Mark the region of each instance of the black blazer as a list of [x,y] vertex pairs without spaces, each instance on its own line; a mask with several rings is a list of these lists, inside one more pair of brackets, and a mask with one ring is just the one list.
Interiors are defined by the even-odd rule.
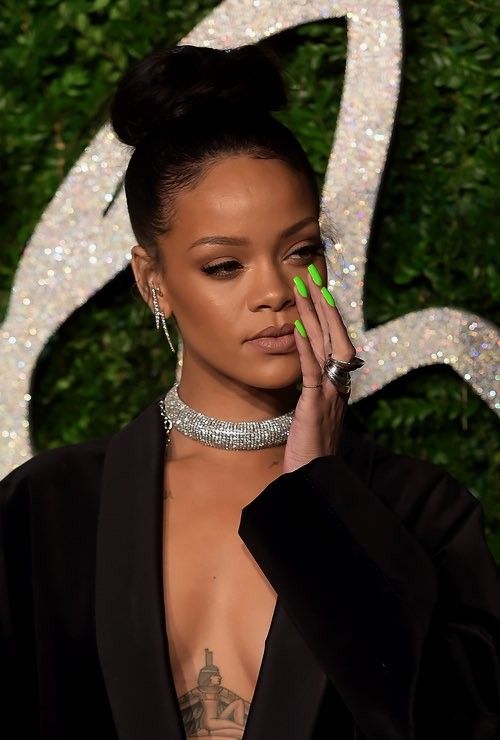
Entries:
[[[337,455],[319,457],[291,473],[281,475],[243,509],[238,532],[278,595],[259,676],[243,740],[492,740],[500,738],[500,571],[487,547],[483,530],[483,509],[475,497],[440,466],[385,450],[356,427],[348,408]],[[1,483],[0,556],[0,734],[3,740],[26,738],[49,740],[186,740],[169,662],[163,598],[162,544],[164,433],[157,398],[117,434],[40,452],[7,475]]]

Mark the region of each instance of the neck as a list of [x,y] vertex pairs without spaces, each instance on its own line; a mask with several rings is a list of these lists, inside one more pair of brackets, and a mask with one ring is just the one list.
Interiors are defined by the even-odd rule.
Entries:
[[178,388],[178,393],[183,402],[201,413],[223,420],[232,421],[250,421],[267,419],[279,416],[294,409],[301,393],[293,385],[283,388],[265,389],[237,384],[231,379],[220,381],[210,377],[205,377],[201,383],[199,377],[193,378],[183,372]]
[[166,459],[168,463],[177,463],[188,464],[191,471],[195,472],[198,464],[204,472],[213,468],[220,472],[233,473],[236,468],[240,476],[245,471],[244,475],[260,472],[265,475],[281,474],[286,444],[257,450],[227,450],[208,446],[185,435],[174,428],[170,432],[170,440]]

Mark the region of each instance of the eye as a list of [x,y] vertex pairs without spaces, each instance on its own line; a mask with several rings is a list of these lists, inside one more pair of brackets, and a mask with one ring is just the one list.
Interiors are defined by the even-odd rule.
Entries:
[[224,276],[235,271],[236,270],[230,270],[227,268],[233,265],[239,266],[240,263],[235,261],[226,261],[226,262],[215,264],[217,265],[210,265],[201,267],[202,271],[209,275],[220,275]]
[[326,247],[325,242],[321,241],[316,243],[307,245],[298,249],[291,254],[298,254],[308,256],[308,259],[311,255],[322,254],[325,252]]
[[[214,275],[218,277],[228,277],[235,273],[239,267],[241,267],[240,263],[234,260],[201,267],[201,270],[208,275]],[[296,250],[289,255],[291,256],[298,255],[300,260],[309,261],[312,255],[323,254],[325,250],[325,243],[321,241],[312,244],[306,245]]]

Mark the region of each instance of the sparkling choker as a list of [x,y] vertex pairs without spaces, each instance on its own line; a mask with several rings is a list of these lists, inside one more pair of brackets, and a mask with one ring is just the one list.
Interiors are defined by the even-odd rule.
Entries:
[[211,417],[193,409],[181,400],[177,392],[178,381],[173,386],[159,402],[167,436],[167,446],[169,441],[168,435],[172,426],[185,435],[211,447],[215,447],[230,450],[256,450],[281,445],[286,443],[294,414],[293,410],[275,418],[253,421],[232,422]]

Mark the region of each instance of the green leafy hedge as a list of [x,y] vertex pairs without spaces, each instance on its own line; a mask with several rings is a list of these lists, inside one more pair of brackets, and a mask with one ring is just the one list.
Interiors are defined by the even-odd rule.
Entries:
[[[404,3],[406,57],[398,120],[370,246],[365,295],[366,319],[370,328],[411,311],[431,306],[449,306],[471,310],[498,324],[500,290],[497,255],[499,171],[498,97],[499,93],[498,8],[472,0]],[[1,210],[0,311],[3,318],[17,262],[48,201],[80,153],[104,122],[115,84],[130,62],[157,46],[175,44],[217,4],[205,1],[112,0],[26,1],[4,0],[0,14],[0,33],[4,41],[0,53]],[[122,426],[173,380],[173,360],[164,337],[155,331],[152,318],[135,289],[129,267],[72,316],[50,341],[38,364],[33,384],[32,419],[37,450],[110,433]],[[353,406],[353,413],[388,448],[442,464],[482,501],[486,515],[486,534],[494,556],[500,563],[500,519],[498,418],[447,365],[415,370]],[[338,111],[346,48],[346,29],[343,21],[328,20],[288,31],[269,40],[282,57],[290,86],[291,109],[281,116],[302,140],[322,183]]]

